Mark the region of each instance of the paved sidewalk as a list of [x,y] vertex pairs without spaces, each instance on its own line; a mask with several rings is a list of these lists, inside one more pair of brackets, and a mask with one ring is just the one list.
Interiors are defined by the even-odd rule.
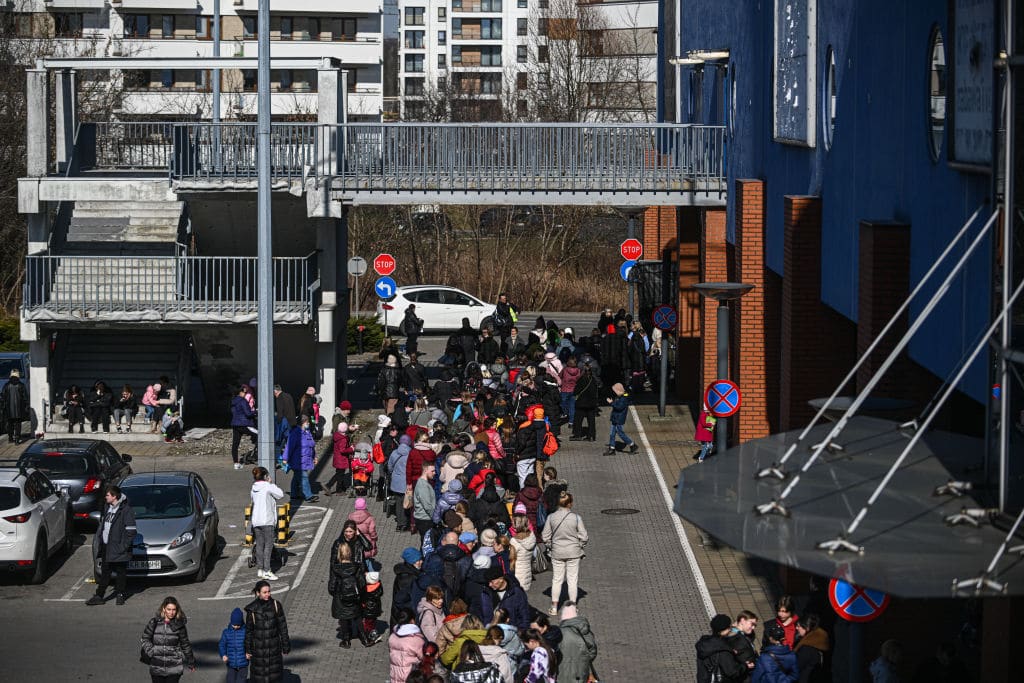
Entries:
[[[748,556],[731,548],[713,543],[704,545],[696,527],[687,522],[681,521],[716,610],[734,617],[743,609],[753,611],[763,622],[774,615],[773,600],[779,594],[772,568],[768,563]],[[678,481],[682,469],[700,465],[692,458],[701,447],[694,437],[694,425],[689,407],[681,405],[666,405],[666,415],[675,419],[663,421],[657,420],[657,405],[642,405],[635,408],[666,483],[671,489]]]

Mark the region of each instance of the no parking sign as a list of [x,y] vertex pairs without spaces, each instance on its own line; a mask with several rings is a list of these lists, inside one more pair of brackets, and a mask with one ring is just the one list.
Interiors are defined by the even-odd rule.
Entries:
[[889,595],[881,591],[862,588],[856,585],[840,579],[831,579],[828,592],[830,603],[837,614],[846,621],[861,623],[872,621],[881,615],[887,609],[890,599]]

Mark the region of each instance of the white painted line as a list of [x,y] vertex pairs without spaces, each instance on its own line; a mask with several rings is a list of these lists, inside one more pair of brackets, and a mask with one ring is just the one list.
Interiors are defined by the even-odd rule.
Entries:
[[235,562],[229,570],[215,596],[216,597],[224,595],[230,587],[241,568],[248,565],[249,553],[240,553]]
[[294,582],[291,588],[297,588],[301,583],[319,544],[326,530],[328,524],[333,514],[334,510],[328,509],[312,542],[311,549],[307,554],[301,566]]
[[[247,589],[243,592],[224,595],[220,595],[213,597],[199,597],[198,600],[203,601],[228,600],[243,600],[253,598],[253,593],[251,589]],[[272,591],[276,595],[287,591],[291,588],[286,584],[281,584],[271,581]],[[253,579],[253,586],[255,586],[256,579]]]
[[[91,577],[92,573],[90,572],[77,580],[68,591],[59,600],[70,600],[76,591],[77,592],[87,579]],[[43,600],[46,601],[51,601],[54,599]]]
[[86,602],[86,599],[53,598],[46,598],[42,600],[45,602]]
[[715,616],[716,612],[706,584],[680,518],[673,510],[674,503],[651,446],[635,406],[631,406],[630,409],[633,420],[656,478],[681,545],[693,575],[706,610],[709,617]]

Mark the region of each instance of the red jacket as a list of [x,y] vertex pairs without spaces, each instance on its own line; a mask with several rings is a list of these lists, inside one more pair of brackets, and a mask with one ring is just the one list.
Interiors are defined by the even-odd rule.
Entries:
[[699,442],[710,442],[714,440],[713,433],[714,427],[712,423],[709,430],[708,421],[715,418],[706,410],[702,410],[695,426],[695,439]]
[[349,438],[347,433],[335,431],[333,434],[333,466],[337,469],[341,470],[348,469],[350,464],[350,456],[354,453],[354,449],[350,444]]
[[501,481],[494,469],[483,468],[473,477],[469,483],[469,487],[474,493],[478,495],[485,484],[486,474],[491,473],[495,475],[495,484],[499,486],[501,485]]
[[406,482],[415,487],[415,482],[419,479],[422,473],[424,462],[433,462],[437,459],[434,451],[428,448],[423,444],[416,444],[411,451],[406,463]]

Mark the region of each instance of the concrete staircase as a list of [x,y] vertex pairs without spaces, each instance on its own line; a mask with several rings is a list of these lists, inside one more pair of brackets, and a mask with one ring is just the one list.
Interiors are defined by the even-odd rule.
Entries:
[[[160,435],[147,435],[142,424],[144,413],[141,403],[147,385],[157,382],[161,374],[170,377],[182,396],[181,387],[189,384],[177,377],[181,367],[188,367],[181,356],[186,352],[184,331],[158,330],[150,331],[127,330],[114,332],[102,331],[64,331],[58,335],[52,386],[59,398],[69,386],[76,384],[86,393],[97,380],[103,380],[117,396],[124,384],[130,384],[140,402],[140,408],[131,435],[117,435],[115,429],[108,435],[101,431],[91,435],[87,425],[83,436],[105,439],[112,441],[127,440],[138,441],[157,440]],[[67,433],[67,420],[60,418],[58,409],[46,432],[57,434]],[[61,397],[54,402],[59,406]]]
[[103,246],[109,249],[125,243],[133,244],[172,245],[177,241],[179,225],[184,207],[184,201],[154,201],[130,202],[88,201],[82,200],[75,203],[68,230],[67,241],[69,248],[79,248],[83,245]]

